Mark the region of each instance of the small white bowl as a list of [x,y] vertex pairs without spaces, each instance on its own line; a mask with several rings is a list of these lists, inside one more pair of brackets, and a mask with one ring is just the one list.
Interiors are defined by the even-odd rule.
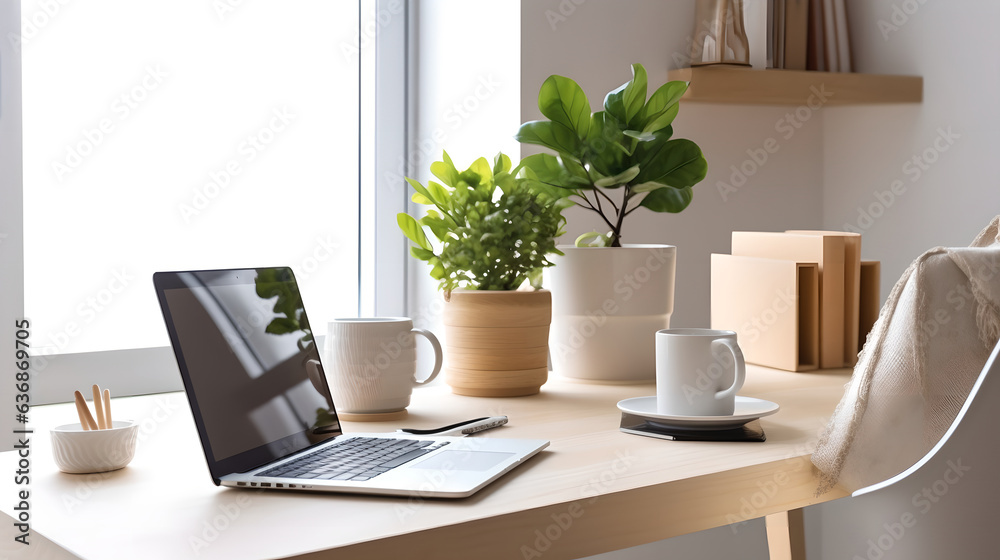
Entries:
[[84,430],[79,423],[62,425],[51,430],[51,436],[54,458],[60,470],[67,473],[79,474],[105,472],[123,468],[132,460],[136,447],[138,424],[130,420],[114,420],[111,429],[99,430]]

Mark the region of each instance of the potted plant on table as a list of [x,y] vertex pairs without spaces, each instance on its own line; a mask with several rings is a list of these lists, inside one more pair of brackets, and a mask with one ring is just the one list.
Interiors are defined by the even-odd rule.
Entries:
[[539,110],[548,119],[523,123],[516,136],[519,142],[540,145],[556,153],[533,154],[522,161],[527,177],[549,187],[562,189],[576,205],[598,214],[608,229],[607,233],[592,232],[577,239],[576,247],[558,246],[565,255],[557,259],[551,275],[554,293],[552,347],[553,370],[565,376],[596,381],[630,382],[651,380],[654,376],[654,331],[668,327],[672,310],[676,247],[668,245],[630,245],[622,243],[625,219],[641,207],[656,212],[680,213],[693,199],[692,187],[706,177],[707,163],[698,145],[689,140],[673,138],[673,123],[688,82],[667,81],[647,98],[647,74],[642,64],[632,64],[632,79],[606,95],[603,111],[593,112],[583,89],[570,78],[552,75],[542,84],[538,99]]
[[[432,163],[431,171],[441,182],[428,181],[427,186],[407,177],[415,192],[413,202],[434,207],[419,219],[402,212],[397,217],[399,227],[412,242],[411,255],[432,265],[430,273],[444,292],[445,356],[446,380],[455,393],[472,396],[519,396],[536,394],[547,379],[548,331],[551,318],[551,292],[540,289],[543,269],[552,265],[548,255],[559,254],[555,241],[565,223],[561,210],[570,205],[561,189],[518,177],[508,157],[499,153],[492,166],[482,157],[463,172],[457,169],[446,152],[442,161]],[[439,246],[436,250],[425,233],[425,227],[437,239]]]

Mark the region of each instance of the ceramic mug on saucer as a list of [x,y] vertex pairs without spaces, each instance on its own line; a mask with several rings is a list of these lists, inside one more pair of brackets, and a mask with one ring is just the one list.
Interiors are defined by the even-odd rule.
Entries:
[[[413,327],[412,320],[404,317],[336,318],[328,324],[323,357],[330,389],[337,411],[353,414],[376,414],[403,411],[409,404],[413,387],[430,382],[438,375],[442,364],[442,350],[437,338],[431,332]],[[435,360],[432,371],[421,379],[416,378],[417,355],[415,335],[426,337],[435,352]]]
[[656,368],[657,410],[659,414],[675,416],[728,416],[734,414],[736,394],[745,382],[745,364],[743,355],[737,343],[736,333],[732,331],[694,328],[658,330],[656,334]]

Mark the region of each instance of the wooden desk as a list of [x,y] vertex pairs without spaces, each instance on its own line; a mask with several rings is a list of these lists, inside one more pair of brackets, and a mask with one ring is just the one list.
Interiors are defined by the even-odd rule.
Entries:
[[[554,377],[534,398],[486,399],[453,396],[444,385],[416,389],[405,426],[430,427],[479,416],[509,415],[510,425],[486,433],[492,437],[551,439],[548,449],[468,500],[433,500],[227,489],[212,485],[184,396],[178,393],[115,400],[115,416],[140,421],[140,440],[135,460],[124,470],[96,475],[59,474],[53,462],[47,428],[77,420],[72,403],[32,409],[31,529],[83,559],[272,558],[368,558],[503,559],[524,558],[571,559],[638,545],[747,519],[784,512],[846,495],[837,490],[816,498],[817,483],[809,455],[843,391],[850,372],[791,373],[750,366],[742,394],[779,402],[782,411],[761,421],[769,439],[764,443],[670,442],[620,433],[617,400],[656,393],[652,385],[610,386],[571,383]],[[10,452],[0,455],[3,485],[0,511],[13,515],[15,455]],[[401,423],[367,424],[344,422],[347,431],[389,431]],[[780,538],[780,517],[768,530]]]

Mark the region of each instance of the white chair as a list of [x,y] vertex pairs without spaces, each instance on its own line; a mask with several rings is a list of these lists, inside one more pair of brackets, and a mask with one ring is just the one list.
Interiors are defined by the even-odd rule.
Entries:
[[832,558],[875,560],[967,559],[1000,559],[1000,434],[1000,347],[999,343],[994,349],[957,417],[938,444],[912,467],[888,480],[856,491],[851,497],[805,509],[806,555],[810,560]]

